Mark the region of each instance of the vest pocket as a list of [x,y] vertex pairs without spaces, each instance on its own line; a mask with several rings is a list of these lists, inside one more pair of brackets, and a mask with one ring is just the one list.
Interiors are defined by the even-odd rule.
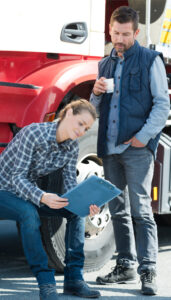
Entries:
[[136,91],[140,90],[140,69],[138,67],[134,67],[136,68],[132,68],[130,71],[130,75],[129,73],[130,80],[129,85],[130,90]]

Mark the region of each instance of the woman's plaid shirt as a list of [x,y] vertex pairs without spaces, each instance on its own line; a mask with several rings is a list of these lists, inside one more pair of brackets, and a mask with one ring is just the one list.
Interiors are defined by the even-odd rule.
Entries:
[[13,139],[2,153],[0,156],[0,190],[5,190],[13,193],[25,200],[29,200],[39,206],[41,198],[44,192],[36,185],[37,179],[54,171],[62,167],[63,167],[63,176],[64,190],[65,192],[72,188],[77,184],[76,179],[76,166],[78,155],[78,142],[76,141],[68,140],[62,143],[58,144],[56,140],[56,130],[59,122],[51,122],[49,123],[34,123],[23,128]]

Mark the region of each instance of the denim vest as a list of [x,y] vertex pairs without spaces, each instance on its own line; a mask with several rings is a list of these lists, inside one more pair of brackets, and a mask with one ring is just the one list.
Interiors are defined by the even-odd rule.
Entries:
[[[156,56],[159,55],[163,58],[161,53],[140,46],[136,40],[134,45],[124,53],[124,59],[125,61],[122,73],[120,92],[120,100],[119,123],[119,130],[118,134],[117,145],[121,144],[133,137],[143,126],[147,119],[152,108],[153,102],[152,103],[153,98],[150,91],[149,74],[151,66]],[[98,136],[98,156],[103,158],[106,154],[106,135],[108,122],[108,118],[112,94],[105,93],[102,97],[100,105],[100,112]],[[104,77],[109,78],[114,77],[117,61],[110,55],[99,62],[99,77]],[[147,147],[154,153],[157,147],[161,132],[156,137],[148,142]]]

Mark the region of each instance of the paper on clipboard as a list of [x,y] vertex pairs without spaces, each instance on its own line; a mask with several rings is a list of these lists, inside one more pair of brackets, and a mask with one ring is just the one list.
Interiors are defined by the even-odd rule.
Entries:
[[98,177],[94,175],[93,175],[88,178],[66,193],[60,197],[67,198],[69,202],[69,204],[64,208],[80,216],[84,217],[88,215],[89,215],[89,206],[93,204],[94,204],[100,207],[114,198],[120,194],[122,192],[119,189],[108,181]]

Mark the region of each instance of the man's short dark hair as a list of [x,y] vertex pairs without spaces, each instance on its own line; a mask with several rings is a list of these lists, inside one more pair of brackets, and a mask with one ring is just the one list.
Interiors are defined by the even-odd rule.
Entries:
[[114,10],[114,11],[111,16],[110,21],[111,26],[115,20],[116,21],[122,24],[132,22],[133,26],[134,33],[138,28],[138,24],[139,20],[138,12],[131,8],[127,6],[121,6]]

